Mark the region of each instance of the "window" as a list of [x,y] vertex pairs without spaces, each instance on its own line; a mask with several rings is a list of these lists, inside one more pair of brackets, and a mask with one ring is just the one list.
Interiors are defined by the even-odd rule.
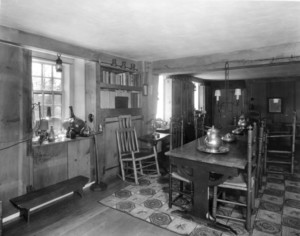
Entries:
[[157,107],[156,118],[158,119],[162,119],[165,121],[169,122],[170,118],[171,118],[172,106],[172,80],[165,77],[166,76],[161,75],[159,76],[158,89],[158,98]]
[[195,86],[194,95],[194,109],[197,110],[205,110],[205,86],[202,84],[197,82],[193,82]]
[[[62,73],[55,71],[55,65],[52,61],[48,61],[33,59],[32,64],[32,79],[33,99],[33,103],[37,103],[40,102],[41,108],[41,118],[45,118],[47,114],[47,108],[50,107],[51,109],[51,116],[55,118],[62,119],[62,107],[63,85],[63,78]],[[38,107],[35,107],[35,119],[39,119],[39,111]]]

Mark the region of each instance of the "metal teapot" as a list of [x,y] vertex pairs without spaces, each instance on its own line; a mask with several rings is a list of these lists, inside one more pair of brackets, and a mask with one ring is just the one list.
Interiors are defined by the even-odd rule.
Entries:
[[207,134],[204,140],[204,142],[207,148],[213,150],[218,150],[219,148],[222,144],[222,140],[219,134],[219,130],[214,128],[214,126],[207,131]]
[[242,114],[239,118],[238,123],[238,127],[243,128],[241,129],[245,129],[247,125],[247,123],[246,118],[244,114]]

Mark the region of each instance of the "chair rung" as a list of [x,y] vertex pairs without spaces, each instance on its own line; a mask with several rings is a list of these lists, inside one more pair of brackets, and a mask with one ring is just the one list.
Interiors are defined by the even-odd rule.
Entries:
[[245,207],[248,206],[246,204],[237,202],[236,201],[232,201],[220,199],[217,199],[217,202],[219,202],[231,204]]
[[232,184],[233,185],[228,185],[222,184],[217,187],[220,188],[233,189],[238,190],[247,191],[247,187],[245,185],[244,187]]
[[292,162],[284,161],[266,161],[267,163],[271,163],[284,164],[292,164]]
[[272,153],[285,154],[291,154],[292,152],[293,151],[288,151],[274,150],[268,150],[267,153]]
[[223,215],[216,214],[216,216],[220,218],[224,218],[232,220],[234,220],[242,222],[246,222],[246,220],[244,219],[232,217]]

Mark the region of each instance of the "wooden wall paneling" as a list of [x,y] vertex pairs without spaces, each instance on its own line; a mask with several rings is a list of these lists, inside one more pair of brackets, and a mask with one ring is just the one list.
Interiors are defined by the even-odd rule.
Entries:
[[110,123],[106,123],[105,126],[104,133],[105,151],[106,152],[100,151],[101,158],[104,158],[105,169],[107,170],[106,173],[105,178],[109,178],[112,176],[116,176],[119,172],[118,168],[119,164],[117,149],[116,134],[115,132],[118,127],[118,122],[114,122]]
[[27,50],[11,46],[0,44],[0,108],[0,194],[0,198],[3,204],[3,215],[5,216],[13,212],[14,210],[9,201],[10,198],[20,195],[25,192],[26,186],[29,182],[29,177],[28,152],[27,142],[18,143],[29,138],[31,130],[31,53]]
[[36,190],[64,180],[68,179],[68,142],[60,143],[38,146],[33,146],[33,186]]
[[68,178],[71,178],[76,176],[81,175],[88,177],[90,180],[91,176],[90,167],[91,163],[90,158],[90,141],[87,137],[86,139],[81,139],[77,141],[68,142]]

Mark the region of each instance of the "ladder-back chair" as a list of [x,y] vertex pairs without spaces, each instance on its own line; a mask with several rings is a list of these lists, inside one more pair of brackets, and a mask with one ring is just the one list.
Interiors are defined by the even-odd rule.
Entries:
[[[193,174],[190,169],[184,166],[181,166],[174,164],[170,158],[169,179],[169,208],[171,208],[173,204],[178,205],[177,201],[183,197],[189,202],[193,203],[193,185],[191,181],[184,177],[186,175],[191,175]],[[183,125],[183,121],[181,118],[177,119],[175,118],[171,118],[170,125],[170,150],[177,148],[183,145],[184,136]],[[179,183],[179,188],[175,183],[175,182]]]
[[[254,164],[256,160],[256,156],[254,154],[255,145],[252,127],[248,127],[247,148],[247,166],[245,171],[240,173],[237,177],[230,178],[222,184],[218,185],[219,186],[214,186],[213,195],[213,205],[212,214],[214,218],[222,218],[244,222],[245,222],[245,226],[248,231],[251,227],[251,220],[252,210],[254,207],[254,202],[255,198],[254,194],[255,188],[255,183],[256,165]],[[241,217],[222,215],[224,214],[218,214],[217,209],[217,203],[222,203],[233,204],[233,205],[246,208],[246,216],[242,218]],[[239,200],[224,199],[222,198],[223,194],[218,194],[226,190],[228,191],[237,190],[245,193],[246,197],[246,202],[244,203],[237,201]]]
[[139,184],[138,179],[142,177],[147,174],[152,174],[160,175],[159,167],[157,158],[157,154],[156,150],[154,146],[148,151],[140,150],[135,128],[131,127],[132,128],[127,128],[119,129],[116,131],[118,151],[122,177],[124,182],[127,178],[133,179],[136,184]]
[[[265,146],[264,169],[265,172],[273,172],[277,173],[279,172],[283,172],[282,166],[290,166],[290,173],[293,174],[294,172],[294,158],[295,152],[296,130],[296,112],[294,112],[293,119],[291,126],[291,131],[285,131],[271,132],[267,131],[266,135]],[[268,164],[270,164],[269,166],[268,168]]]

